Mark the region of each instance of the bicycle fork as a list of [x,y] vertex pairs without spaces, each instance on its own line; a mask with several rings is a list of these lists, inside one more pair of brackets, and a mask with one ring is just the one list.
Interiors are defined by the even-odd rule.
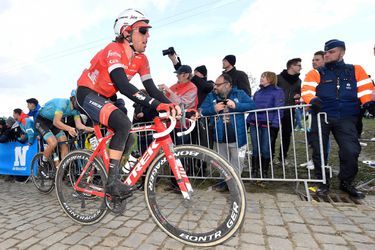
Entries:
[[164,151],[170,167],[176,179],[178,185],[182,194],[184,199],[191,199],[191,194],[192,196],[193,191],[192,187],[185,170],[182,164],[180,159],[176,159],[174,155],[175,152],[173,146],[174,146],[172,143],[167,146],[164,147]]

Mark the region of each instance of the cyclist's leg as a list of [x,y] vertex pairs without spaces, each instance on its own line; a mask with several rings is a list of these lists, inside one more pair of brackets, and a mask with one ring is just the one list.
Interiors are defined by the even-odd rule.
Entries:
[[119,171],[121,158],[125,149],[125,145],[128,145],[127,149],[129,150],[132,139],[128,140],[129,131],[131,127],[131,123],[128,117],[121,111],[117,109],[112,112],[109,117],[108,122],[108,126],[114,129],[115,133],[109,145],[109,149],[110,165],[108,177],[108,189],[109,193],[122,196],[128,192],[128,187],[123,184],[120,180],[120,175]]
[[35,124],[35,127],[41,135],[48,145],[48,147],[44,149],[43,153],[44,157],[43,156],[43,161],[46,162],[48,158],[49,158],[56,147],[57,145],[57,141],[55,136],[54,135],[53,131],[51,131],[51,127],[53,130],[53,125],[52,121],[40,116],[37,116]]
[[[69,149],[67,144],[65,143],[59,145],[60,154],[60,158],[63,159],[64,159],[64,158],[68,153]],[[66,142],[67,140],[67,138],[64,132],[62,131],[61,131],[55,136],[57,137],[57,141],[60,142]],[[58,165],[57,163],[56,168]]]
[[120,180],[119,169],[119,165],[125,146],[131,125],[131,122],[124,112],[121,111],[107,99],[99,95],[95,92],[85,87],[79,87],[77,90],[77,102],[81,110],[88,114],[93,121],[100,123],[114,130],[115,133],[110,142],[109,149],[110,164],[107,188],[107,192],[111,194],[123,196],[129,193],[129,187],[123,184]]
[[43,161],[47,161],[47,159],[49,159],[55,149],[57,145],[57,140],[55,136],[51,133],[46,136],[47,138],[48,139],[44,138],[46,142],[48,145],[47,149],[46,147],[43,153],[44,156]]

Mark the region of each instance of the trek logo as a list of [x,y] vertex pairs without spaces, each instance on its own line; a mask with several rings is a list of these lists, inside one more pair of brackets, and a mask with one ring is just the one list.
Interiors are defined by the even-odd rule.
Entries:
[[14,150],[15,156],[14,167],[24,166],[26,165],[26,161],[27,151],[29,150],[29,146],[16,146]]
[[150,158],[154,153],[155,149],[157,149],[159,145],[159,144],[154,141],[148,148],[146,152],[144,153],[142,157],[138,162],[126,180],[126,184],[131,185],[133,184],[133,182],[138,175],[141,171],[144,166],[150,159]]
[[102,105],[98,104],[98,103],[91,100],[90,99],[89,103],[94,106],[100,109],[103,107]]

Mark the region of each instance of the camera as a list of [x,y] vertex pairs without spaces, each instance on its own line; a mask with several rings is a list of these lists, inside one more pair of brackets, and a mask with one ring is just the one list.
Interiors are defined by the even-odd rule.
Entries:
[[162,50],[162,52],[163,56],[167,55],[171,55],[176,54],[175,49],[174,51],[174,47],[170,47],[168,49],[164,50]]

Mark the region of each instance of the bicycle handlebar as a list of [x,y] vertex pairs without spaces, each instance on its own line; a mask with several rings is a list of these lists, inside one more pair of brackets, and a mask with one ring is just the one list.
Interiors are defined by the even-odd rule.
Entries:
[[[155,139],[163,137],[171,133],[175,127],[176,125],[176,118],[175,118],[171,116],[167,116],[167,113],[159,113],[159,117],[162,118],[168,118],[171,122],[170,126],[164,131],[159,133],[154,133],[153,136]],[[197,122],[191,119],[186,119],[190,121],[190,126],[186,131],[178,132],[177,135],[179,137],[186,135],[190,133],[194,130],[196,123]]]
[[[164,131],[159,133],[154,133],[153,136],[155,139],[163,137],[171,133],[175,127],[176,125],[176,119],[173,117],[169,116],[168,118],[171,122],[170,126]],[[162,114],[159,114],[159,117],[166,118],[164,117],[168,117],[167,116],[168,115],[160,113]]]
[[196,123],[196,121],[191,119],[186,119],[189,120],[190,124],[190,127],[185,131],[178,132],[177,135],[179,137],[186,135],[190,133],[194,130]]

